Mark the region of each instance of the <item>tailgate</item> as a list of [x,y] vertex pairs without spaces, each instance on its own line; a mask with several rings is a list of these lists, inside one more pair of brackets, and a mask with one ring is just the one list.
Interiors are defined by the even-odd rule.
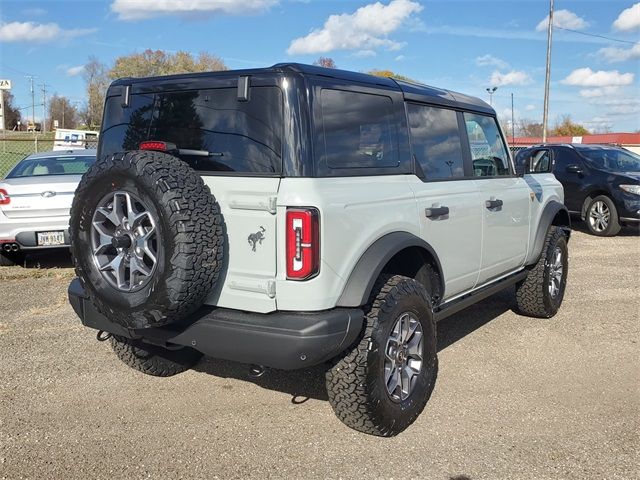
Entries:
[[203,178],[220,205],[224,220],[225,242],[225,254],[223,270],[214,290],[206,302],[220,307],[255,311],[264,313],[276,310],[275,285],[277,252],[276,217],[276,198],[280,182],[280,178],[260,178],[217,176],[204,176]]

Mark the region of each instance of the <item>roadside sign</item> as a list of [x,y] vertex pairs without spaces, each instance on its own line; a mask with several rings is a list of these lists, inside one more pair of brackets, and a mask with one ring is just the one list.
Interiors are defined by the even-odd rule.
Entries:
[[8,80],[0,79],[0,90],[10,90],[11,88],[11,80]]

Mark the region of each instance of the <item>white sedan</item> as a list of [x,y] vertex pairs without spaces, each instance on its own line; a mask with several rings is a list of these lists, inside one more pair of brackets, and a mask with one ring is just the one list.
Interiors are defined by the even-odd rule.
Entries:
[[27,156],[14,167],[0,183],[0,266],[5,266],[22,263],[25,253],[35,250],[69,247],[69,214],[76,188],[82,176],[95,161],[97,151],[88,149],[37,153]]

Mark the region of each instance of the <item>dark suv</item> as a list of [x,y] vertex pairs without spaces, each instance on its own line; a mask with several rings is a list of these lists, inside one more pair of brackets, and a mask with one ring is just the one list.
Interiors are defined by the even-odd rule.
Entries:
[[570,212],[580,216],[592,234],[600,236],[615,236],[623,225],[640,225],[640,156],[622,148],[610,145],[566,144],[547,144],[527,148],[518,153],[516,159],[517,165],[528,164],[535,169],[545,170],[551,161],[553,172],[564,188],[566,206]]

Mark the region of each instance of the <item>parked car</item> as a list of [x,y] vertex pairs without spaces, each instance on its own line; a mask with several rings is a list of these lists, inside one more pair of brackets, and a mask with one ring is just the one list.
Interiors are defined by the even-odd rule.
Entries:
[[0,182],[0,266],[7,266],[22,262],[26,253],[31,251],[56,248],[69,248],[70,243],[68,234],[69,214],[75,190],[82,176],[95,161],[96,150],[82,150],[56,151],[44,152],[30,155],[19,162]]
[[600,236],[612,236],[618,233],[622,225],[631,225],[640,226],[640,156],[623,148],[609,145],[579,144],[546,144],[528,148],[519,152],[516,157],[516,164],[532,162],[540,168],[545,169],[551,164],[553,172],[564,188],[565,196],[565,204],[571,213],[580,216],[592,234]]
[[517,176],[494,109],[480,99],[445,90],[351,72],[294,64],[279,64],[271,68],[118,80],[108,88],[96,163],[82,178],[72,208],[70,230],[77,277],[69,286],[69,301],[85,326],[98,330],[98,340],[109,340],[117,356],[128,366],[150,375],[172,376],[193,366],[203,354],[254,365],[258,374],[265,367],[297,369],[325,363],[328,399],[338,417],[351,428],[374,435],[393,436],[408,427],[424,408],[435,385],[438,367],[435,322],[515,284],[516,302],[523,315],[548,318],[556,314],[563,300],[568,266],[569,215],[563,204],[563,188],[548,170]]

